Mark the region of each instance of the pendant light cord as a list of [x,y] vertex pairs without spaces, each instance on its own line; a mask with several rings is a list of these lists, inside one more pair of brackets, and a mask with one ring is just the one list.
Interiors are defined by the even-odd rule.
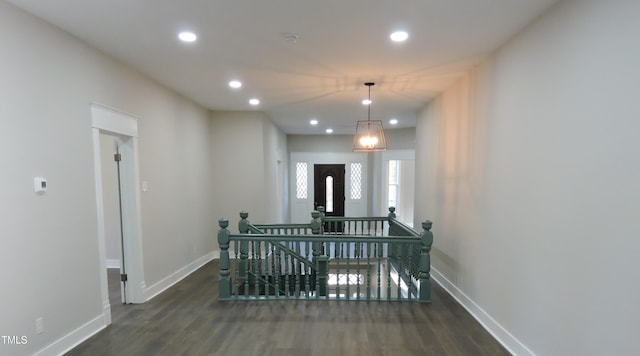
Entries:
[[364,84],[367,86],[368,86],[368,98],[369,102],[368,107],[368,111],[367,130],[367,134],[370,135],[370,115],[372,102],[371,99],[371,86],[375,85],[376,84],[372,82],[368,82]]

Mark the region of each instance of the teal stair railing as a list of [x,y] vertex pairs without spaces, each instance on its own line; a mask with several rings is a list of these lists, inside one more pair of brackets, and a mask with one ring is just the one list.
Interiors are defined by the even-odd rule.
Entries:
[[220,277],[219,300],[257,300],[290,299],[390,301],[411,300],[421,302],[431,302],[430,275],[430,251],[433,240],[430,221],[422,223],[423,232],[419,233],[396,219],[394,208],[390,208],[388,217],[367,217],[361,218],[339,217],[324,217],[320,210],[312,212],[312,221],[308,224],[253,225],[247,220],[248,212],[241,212],[238,226],[239,234],[233,234],[228,230],[229,222],[224,218],[219,220],[218,240],[220,247]]

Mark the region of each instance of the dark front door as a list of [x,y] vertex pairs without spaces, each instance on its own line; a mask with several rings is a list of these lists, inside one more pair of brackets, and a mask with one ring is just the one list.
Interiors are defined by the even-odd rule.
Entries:
[[[345,188],[345,164],[314,164],[314,207],[320,206],[324,206],[326,216],[344,216]],[[340,223],[336,231],[342,231]]]

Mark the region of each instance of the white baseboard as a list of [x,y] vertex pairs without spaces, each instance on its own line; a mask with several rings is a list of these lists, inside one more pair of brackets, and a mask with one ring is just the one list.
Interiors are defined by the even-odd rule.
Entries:
[[109,268],[119,268],[121,267],[119,259],[106,259],[106,267]]
[[111,312],[110,303],[109,301],[105,301],[104,303],[103,301],[103,312],[104,324],[108,326],[109,325],[110,325],[112,321],[111,316]]
[[36,356],[61,355],[69,351],[106,327],[104,315],[100,315],[81,326],[75,330],[52,343],[34,354]]
[[[110,305],[107,301],[103,306],[103,313],[66,335],[33,354],[36,356],[59,355],[64,354],[102,330],[111,323],[111,314]],[[146,289],[147,300],[151,299],[173,285],[189,275],[202,266],[215,258],[219,259],[220,251],[212,251],[170,275],[161,281]],[[118,263],[117,267],[119,268],[119,260],[114,260]],[[109,261],[106,265],[109,266]]]
[[495,320],[485,311],[456,286],[439,272],[438,270],[432,267],[431,270],[431,277],[436,282],[444,289],[476,319],[495,339],[513,355],[526,355],[535,356],[535,354]]
[[153,298],[172,286],[192,273],[205,264],[214,259],[216,252],[212,251],[185,266],[153,285],[147,288],[145,293],[147,301]]

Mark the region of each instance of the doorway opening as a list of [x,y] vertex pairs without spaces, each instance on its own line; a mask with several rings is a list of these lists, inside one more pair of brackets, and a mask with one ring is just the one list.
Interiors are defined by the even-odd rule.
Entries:
[[415,174],[415,161],[412,159],[391,159],[383,162],[385,162],[383,173],[383,190],[385,194],[383,201],[382,212],[391,206],[396,207],[397,219],[413,228],[414,210]]
[[[110,286],[120,285],[120,304],[145,303],[145,286],[143,272],[140,218],[140,206],[137,143],[137,120],[130,116],[92,103],[92,131],[93,139],[97,218],[98,222],[98,241],[100,261],[100,272],[102,292],[103,316],[106,324],[110,324],[112,320],[110,293]],[[108,268],[116,266],[119,270],[116,274],[117,281],[110,281]],[[112,241],[114,234],[117,238],[119,233],[119,244]],[[109,242],[107,234],[111,236]]]

